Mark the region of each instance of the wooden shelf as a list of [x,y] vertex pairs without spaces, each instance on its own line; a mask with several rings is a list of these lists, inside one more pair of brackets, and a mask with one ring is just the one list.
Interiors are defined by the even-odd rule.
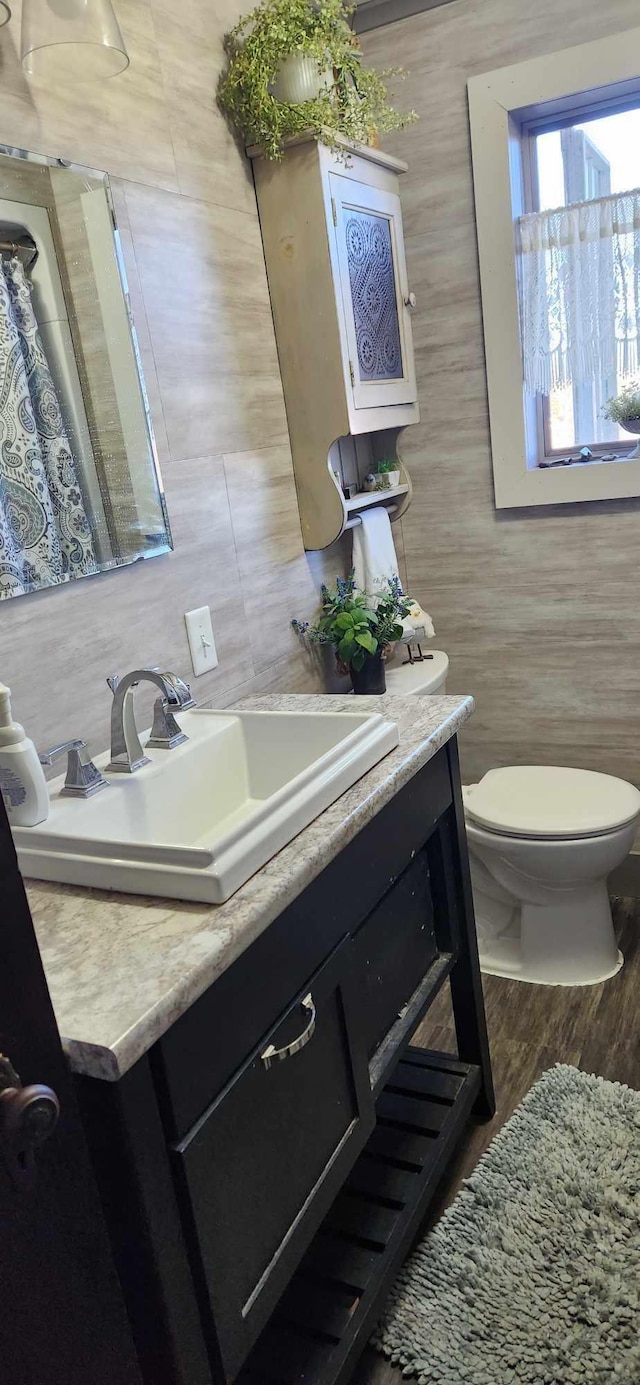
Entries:
[[420,1229],[433,1194],[463,1132],[481,1085],[480,1069],[450,1055],[410,1047],[395,1068],[377,1102],[377,1125],[274,1314],[239,1376],[236,1385],[345,1385],[380,1313],[386,1295]]
[[372,506],[378,505],[405,495],[409,492],[409,487],[406,483],[398,486],[372,492],[362,492],[351,498],[345,500],[346,509],[350,514]]

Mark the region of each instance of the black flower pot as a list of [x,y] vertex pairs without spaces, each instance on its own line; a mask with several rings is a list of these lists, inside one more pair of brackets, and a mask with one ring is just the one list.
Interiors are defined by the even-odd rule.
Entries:
[[386,689],[385,667],[381,652],[367,656],[362,668],[358,670],[351,666],[349,670],[355,695],[380,695],[385,693]]

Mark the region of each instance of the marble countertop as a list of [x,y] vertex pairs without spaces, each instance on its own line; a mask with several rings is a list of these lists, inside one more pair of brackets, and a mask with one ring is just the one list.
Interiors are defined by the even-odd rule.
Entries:
[[[472,697],[436,696],[420,698],[387,696],[360,699],[358,709],[384,713],[398,724],[401,743],[284,848],[223,905],[207,905],[101,891],[36,881],[27,882],[29,901],[60,1032],[73,1071],[115,1081],[136,1062],[336,856],[342,849],[462,726],[475,708]],[[341,711],[345,708],[344,697],[286,695],[246,699],[241,706],[270,710]]]

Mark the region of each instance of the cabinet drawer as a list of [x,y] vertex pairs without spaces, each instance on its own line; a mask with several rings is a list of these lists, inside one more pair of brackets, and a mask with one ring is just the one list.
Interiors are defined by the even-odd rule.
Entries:
[[227,1381],[235,1376],[372,1129],[374,1116],[366,1052],[353,1017],[355,995],[351,941],[346,939],[319,970],[188,1135],[174,1146],[173,1155],[193,1252],[194,1270],[213,1309],[220,1352]]
[[359,975],[363,989],[362,1021],[368,1057],[373,1054],[438,954],[428,859],[428,848],[424,847],[360,927],[354,938],[355,971]]

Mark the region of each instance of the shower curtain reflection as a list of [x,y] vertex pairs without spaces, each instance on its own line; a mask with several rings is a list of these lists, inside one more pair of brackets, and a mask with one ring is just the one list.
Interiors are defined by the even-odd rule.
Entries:
[[0,599],[21,594],[99,571],[76,469],[32,304],[31,287],[19,258],[0,262]]

